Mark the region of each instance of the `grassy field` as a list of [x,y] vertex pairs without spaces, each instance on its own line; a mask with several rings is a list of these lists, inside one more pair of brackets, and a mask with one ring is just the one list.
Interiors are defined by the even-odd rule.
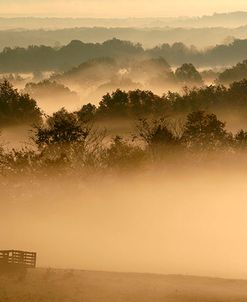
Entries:
[[38,269],[29,271],[26,276],[13,276],[0,275],[0,302],[10,302],[15,301],[21,302],[56,301],[111,302],[137,302],[154,301],[175,302],[206,302],[210,301],[215,302],[227,301],[242,302],[247,302],[247,281],[184,276],[168,275],[136,274],[132,273],[115,273],[68,270]]

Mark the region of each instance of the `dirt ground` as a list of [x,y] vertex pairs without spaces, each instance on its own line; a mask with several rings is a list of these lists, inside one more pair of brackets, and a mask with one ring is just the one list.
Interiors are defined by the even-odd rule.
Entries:
[[55,301],[112,302],[110,301],[119,302],[125,301],[134,302],[156,301],[173,302],[190,302],[194,301],[203,302],[224,302],[222,301],[247,302],[247,281],[185,276],[171,275],[138,274],[132,273],[115,273],[69,270],[41,269],[29,270],[26,276],[0,275],[0,302],[25,301]]

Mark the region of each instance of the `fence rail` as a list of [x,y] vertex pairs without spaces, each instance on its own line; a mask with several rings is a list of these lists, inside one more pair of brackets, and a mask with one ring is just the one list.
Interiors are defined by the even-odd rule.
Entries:
[[17,250],[0,250],[0,265],[5,265],[5,266],[9,265],[20,266],[24,268],[35,268],[36,266],[36,253],[32,252],[21,251]]

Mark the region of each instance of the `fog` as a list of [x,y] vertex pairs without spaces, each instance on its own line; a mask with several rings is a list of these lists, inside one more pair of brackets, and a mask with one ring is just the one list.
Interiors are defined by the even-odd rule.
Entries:
[[245,0],[239,0],[235,1],[227,0],[220,0],[216,1],[212,0],[204,0],[199,2],[195,0],[190,0],[185,3],[183,0],[176,0],[172,3],[165,2],[161,0],[155,0],[151,3],[147,0],[126,1],[120,0],[113,2],[109,0],[70,0],[72,1],[58,0],[49,1],[47,0],[37,0],[33,1],[23,0],[2,0],[0,6],[1,14],[9,16],[31,16],[53,16],[66,17],[71,16],[76,17],[80,16],[87,17],[115,17],[133,17],[184,16],[211,14],[215,12],[221,12],[246,9],[246,4]]
[[56,181],[40,180],[39,185],[25,181],[19,186],[12,183],[11,192],[2,190],[0,208],[0,232],[2,248],[15,248],[38,251],[38,265],[42,267],[75,268],[94,270],[198,275],[237,278],[247,278],[247,271],[245,267],[247,247],[246,222],[247,209],[245,192],[246,188],[245,175],[246,171],[236,173],[237,169],[225,171],[221,166],[214,170],[209,170],[197,168],[188,170],[172,171],[165,169],[120,176],[88,177],[84,179],[61,179]]

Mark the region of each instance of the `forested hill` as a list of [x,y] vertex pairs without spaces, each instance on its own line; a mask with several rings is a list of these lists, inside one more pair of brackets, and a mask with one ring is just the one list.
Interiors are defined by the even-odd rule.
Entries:
[[186,62],[190,62],[197,66],[213,66],[232,65],[247,58],[247,40],[235,40],[231,43],[227,45],[219,45],[205,51],[200,51],[193,47],[186,47],[183,43],[165,44],[146,50],[142,46],[142,45],[116,39],[112,39],[101,43],[84,43],[77,40],[71,41],[68,45],[60,47],[54,48],[47,46],[30,46],[27,48],[5,48],[0,54],[0,72],[23,72],[44,71],[48,70],[55,71],[60,71],[67,70],[84,62],[90,59],[102,57],[107,57],[111,58],[124,59],[160,58],[164,58],[169,64],[177,66]]
[[5,47],[27,47],[30,45],[46,45],[51,46],[68,44],[72,40],[82,40],[86,43],[101,43],[115,37],[122,40],[129,40],[134,43],[141,42],[144,48],[150,48],[163,43],[167,43],[172,44],[179,41],[188,45],[194,45],[200,49],[218,44],[225,43],[234,37],[238,39],[247,39],[247,25],[235,28],[219,27],[212,27],[188,28],[165,26],[167,27],[160,27],[158,22],[153,24],[154,27],[137,28],[135,27],[100,27],[96,25],[89,27],[63,28],[50,29],[45,27],[45,29],[16,29],[0,30],[0,51]]

